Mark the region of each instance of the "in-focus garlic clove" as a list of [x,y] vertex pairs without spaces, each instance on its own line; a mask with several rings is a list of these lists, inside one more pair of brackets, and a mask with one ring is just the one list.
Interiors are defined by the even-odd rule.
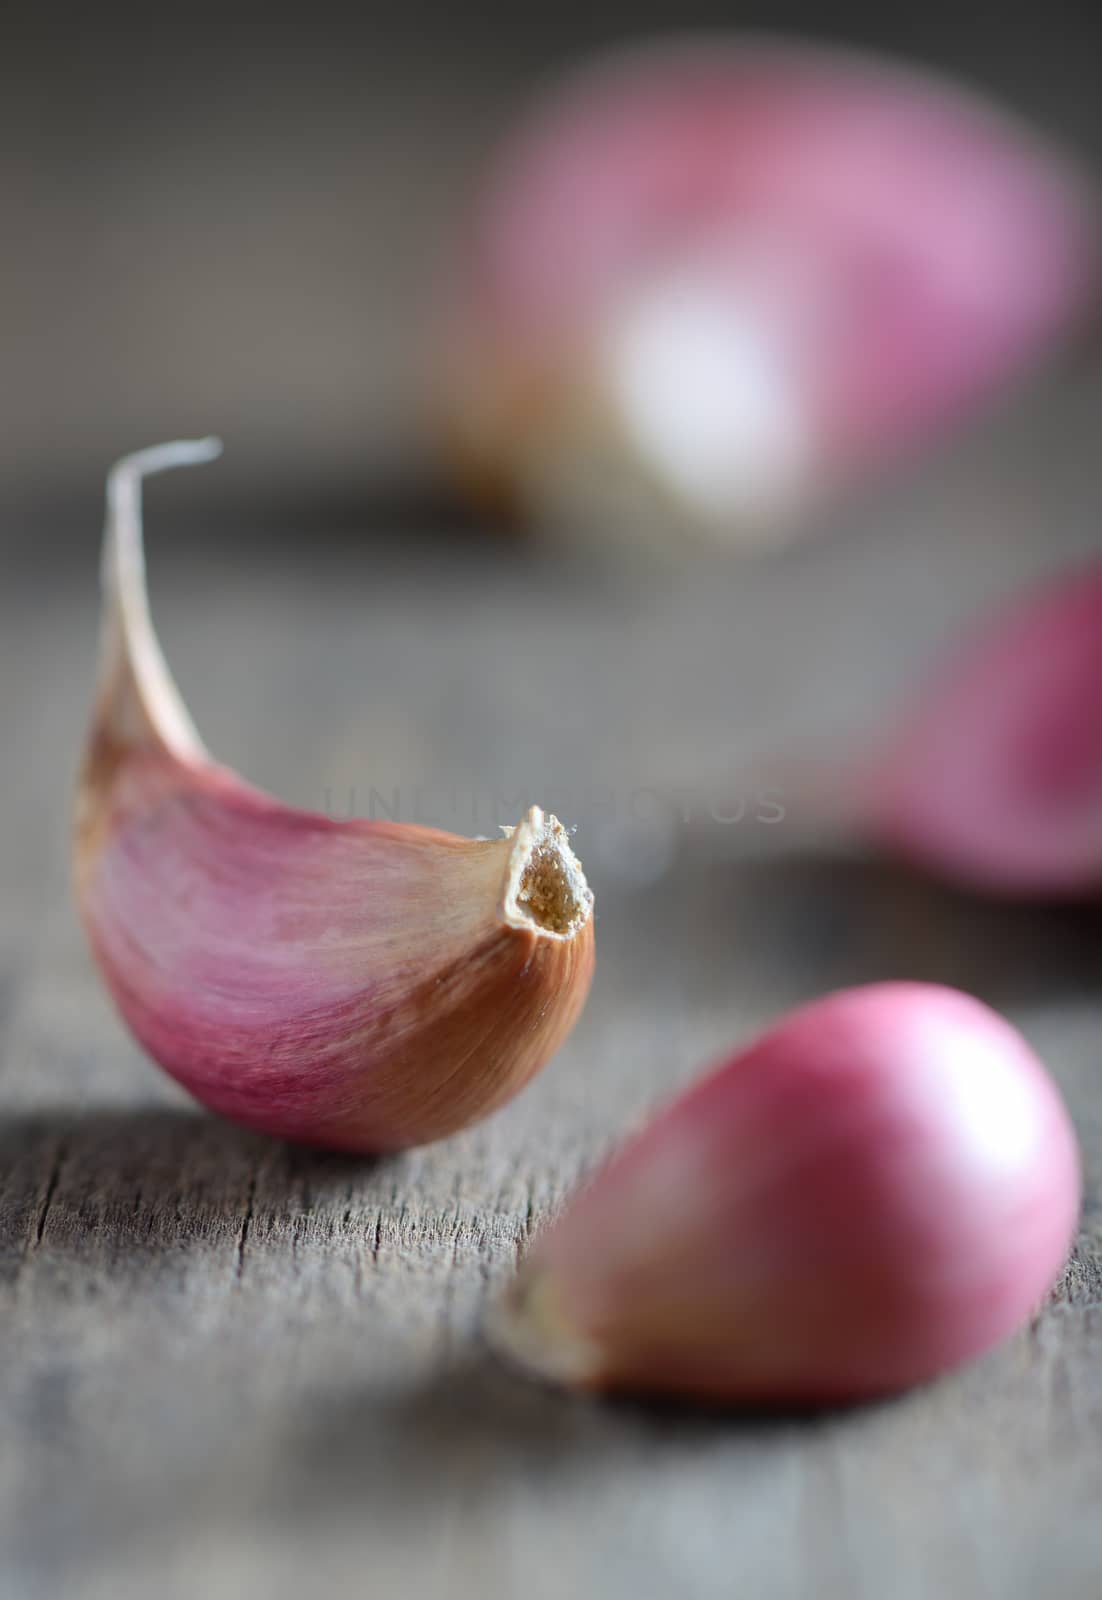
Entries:
[[250,1126],[293,1139],[376,1152],[440,1138],[486,1115],[517,1092],[562,1042],[584,1005],[594,967],[593,897],[561,823],[535,807],[500,841],[470,840],[420,826],[337,820],[288,808],[207,756],[161,654],[148,613],[141,539],[141,478],[154,471],[213,458],[219,447],[209,440],[165,445],[122,460],[110,473],[104,553],[104,612],[101,677],[79,784],[74,841],[76,890],[93,953],[125,1021],[151,1056],[205,1105]]
[[839,491],[944,432],[1037,360],[1091,310],[1098,285],[1097,209],[1087,177],[1032,130],[957,84],[894,63],[812,44],[733,36],[658,40],[586,66],[552,91],[506,140],[485,185],[449,298],[437,383],[444,430],[457,471],[472,488],[540,522],[635,543],[695,532],[732,547],[773,543],[808,524],[810,513]]
[[800,1404],[862,1399],[904,1389],[987,1350],[1028,1318],[1061,1270],[1076,1226],[1080,1189],[1076,1139],[1057,1090],[1019,1033],[978,1001],[940,986],[899,982],[840,992],[802,1007],[675,1101],[624,1148],[536,1242],[490,1328],[504,1351],[536,1374],[582,1387],[750,1404]]

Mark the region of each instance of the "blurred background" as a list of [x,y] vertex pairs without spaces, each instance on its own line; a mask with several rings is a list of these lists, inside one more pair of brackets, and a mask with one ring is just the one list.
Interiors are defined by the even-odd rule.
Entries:
[[882,48],[961,75],[1097,160],[1102,151],[1102,116],[1095,81],[1102,22],[1087,0],[1013,6],[982,19],[961,8],[891,7],[845,1],[682,7],[653,0],[606,0],[590,6],[355,7],[322,0],[317,5],[133,10],[113,5],[9,9],[0,60],[0,188],[7,209],[0,272],[0,501],[7,544],[77,536],[78,517],[94,525],[103,465],[121,452],[161,438],[211,430],[225,435],[229,453],[217,475],[197,475],[185,490],[201,524],[236,499],[251,519],[285,518],[317,538],[340,525],[378,531],[388,510],[425,502],[426,443],[419,415],[421,322],[450,240],[490,149],[538,89],[581,55],[646,33],[684,27],[771,29]]
[[[1102,30],[1095,8],[1071,0],[1015,7],[995,22],[939,9],[802,3],[683,9],[649,0],[554,8],[317,6],[132,14],[119,7],[9,14],[0,64],[0,188],[9,206],[0,263],[0,533],[12,561],[46,585],[17,609],[28,625],[72,607],[71,649],[91,639],[93,574],[104,470],[117,455],[162,439],[215,432],[227,443],[218,466],[161,480],[148,491],[158,519],[150,566],[157,612],[182,679],[214,741],[275,783],[286,709],[347,692],[350,724],[339,753],[302,761],[296,801],[355,809],[369,780],[563,791],[575,821],[601,820],[585,786],[710,783],[814,738],[844,748],[896,713],[950,636],[1003,598],[1098,549],[1101,496],[1094,464],[1102,381],[1095,324],[1078,306],[1070,334],[1030,354],[1009,383],[881,484],[815,509],[802,528],[818,535],[776,561],[738,564],[675,529],[657,570],[631,550],[613,571],[584,570],[606,535],[583,503],[569,570],[540,602],[544,635],[533,629],[534,591],[546,585],[556,545],[502,541],[499,523],[445,474],[429,400],[438,359],[434,314],[447,295],[488,162],[544,90],[591,53],[672,29],[743,29],[886,51],[906,64],[956,76],[1047,136],[1089,175],[1102,160],[1102,112],[1094,81]],[[537,737],[496,680],[515,649],[535,650],[531,675],[567,674]],[[427,738],[442,674],[498,728],[491,758],[454,725],[450,744]],[[241,593],[248,586],[285,695],[269,721],[260,717],[263,641],[245,648]],[[258,715],[244,731],[227,711],[227,672],[246,673]],[[451,592],[478,591],[484,647],[449,605]],[[389,605],[378,588],[383,554],[404,597]],[[266,583],[296,590],[298,607],[259,599]],[[335,617],[347,605],[350,653],[340,658]],[[241,648],[220,657],[221,628],[236,629]],[[13,658],[5,686],[19,694],[25,667]],[[204,543],[218,548],[217,575],[199,561]],[[323,625],[309,632],[310,595]]]

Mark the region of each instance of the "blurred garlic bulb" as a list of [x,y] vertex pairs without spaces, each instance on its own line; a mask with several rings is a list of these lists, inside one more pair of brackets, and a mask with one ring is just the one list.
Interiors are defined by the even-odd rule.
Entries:
[[731,38],[661,41],[585,69],[540,105],[508,140],[485,188],[450,303],[440,388],[445,429],[457,468],[473,489],[537,518],[637,540],[688,527],[740,546],[777,540],[842,485],[917,447],[1041,356],[1085,308],[1095,283],[1094,204],[1080,175],[1030,131],[960,87],[898,65],[818,47]]
[[423,827],[325,817],[289,809],[208,757],[172,679],[152,628],[145,590],[140,517],[141,480],[149,472],[213,458],[220,446],[206,440],[165,445],[125,458],[110,473],[103,570],[104,614],[100,684],[79,783],[75,838],[76,888],[92,951],[123,1017],[152,1057],[206,1105],[257,1129],[333,1147],[378,1151],[434,1140],[484,1116],[517,1092],[562,1042],[584,1005],[593,969],[592,894],[560,824],[534,806],[504,840],[476,842]]

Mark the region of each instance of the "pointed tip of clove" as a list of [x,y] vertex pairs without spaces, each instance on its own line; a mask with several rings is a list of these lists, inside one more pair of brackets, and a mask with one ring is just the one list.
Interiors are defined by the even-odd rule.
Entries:
[[109,483],[118,481],[121,477],[128,476],[140,479],[182,466],[205,464],[219,458],[224,448],[222,440],[213,434],[198,438],[173,440],[130,453],[115,462],[109,475]]

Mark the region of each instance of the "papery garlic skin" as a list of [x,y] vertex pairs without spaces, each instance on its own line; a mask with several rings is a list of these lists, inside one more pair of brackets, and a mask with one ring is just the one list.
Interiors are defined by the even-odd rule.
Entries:
[[917,1384],[990,1348],[1024,1322],[1048,1291],[1066,1259],[1078,1216],[1080,1181],[1076,1139],[1057,1090],[1018,1032],[979,1002],[955,991],[927,984],[882,984],[835,994],[798,1009],[659,1114],[609,1164],[535,1243],[493,1326],[505,1350],[538,1374],[585,1387],[750,1404],[804,1404],[869,1398]]
[[80,782],[75,840],[76,885],[92,950],[123,1017],[151,1056],[206,1105],[256,1129],[334,1148],[381,1151],[434,1140],[479,1119],[511,1097],[554,1052],[581,1013],[593,970],[592,895],[560,824],[534,807],[507,839],[476,842],[418,826],[330,818],[293,810],[250,786],[206,755],[156,645],[142,585],[138,487],[144,471],[210,456],[205,444],[171,446],[121,462],[112,476],[105,558],[106,600],[102,682]]
[[1035,361],[1090,308],[1098,281],[1097,209],[1086,178],[1030,130],[960,86],[897,64],[821,46],[733,35],[653,41],[594,63],[551,92],[506,140],[481,196],[448,310],[440,404],[455,463],[470,485],[540,520],[635,540],[691,531],[734,545],[776,541],[843,486],[918,448]]

